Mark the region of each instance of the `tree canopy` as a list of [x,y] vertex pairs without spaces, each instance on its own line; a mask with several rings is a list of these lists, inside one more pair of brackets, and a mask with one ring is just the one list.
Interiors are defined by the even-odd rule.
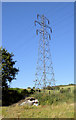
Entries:
[[[18,73],[19,69],[15,68],[14,66],[16,62],[16,61],[13,60],[14,53],[13,55],[13,53],[9,53],[6,49],[0,49],[0,53],[2,54],[2,88],[8,88],[8,83],[9,83],[14,79],[16,79],[16,74]],[[1,65],[1,60],[0,63]]]

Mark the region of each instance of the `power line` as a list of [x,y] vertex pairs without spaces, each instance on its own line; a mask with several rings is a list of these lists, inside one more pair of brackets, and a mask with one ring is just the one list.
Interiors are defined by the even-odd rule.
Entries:
[[49,27],[50,22],[49,21],[44,15],[39,16],[41,15],[37,14],[37,16],[38,22],[36,19],[35,22],[35,26],[38,25],[39,27],[40,28],[36,30],[36,34],[38,35],[38,33],[40,37],[39,42],[38,54],[38,58],[36,70],[36,75],[35,73],[36,78],[34,82],[35,82],[35,88],[43,88],[45,89],[47,85],[51,86],[55,85],[55,82],[54,73],[52,61],[50,49],[49,44],[49,40],[51,40],[51,37],[49,31],[49,29],[52,34],[52,30],[51,27]]

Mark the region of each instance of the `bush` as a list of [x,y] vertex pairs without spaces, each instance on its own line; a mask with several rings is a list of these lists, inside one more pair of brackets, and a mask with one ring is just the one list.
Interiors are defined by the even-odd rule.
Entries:
[[34,98],[38,99],[41,105],[46,105],[59,104],[61,101],[61,103],[65,102],[69,102],[73,101],[73,94],[70,92],[68,92],[68,89],[63,89],[63,88],[59,91],[61,91],[61,95],[59,92],[55,93],[57,92],[53,93],[55,92],[50,92],[50,94],[47,94],[47,89],[44,94],[44,92],[42,92],[39,93],[39,92],[34,93],[33,96]]
[[63,89],[63,87],[60,91],[60,93],[67,93],[71,92],[71,88]]
[[35,87],[32,88],[35,89]]
[[37,88],[36,91],[39,91]]
[[47,86],[46,90],[47,88],[47,90],[51,90],[51,86]]
[[28,90],[25,89],[21,91],[21,95],[22,95],[24,99],[25,97],[25,96],[29,94]]
[[23,98],[23,96],[15,90],[10,90],[6,89],[8,90],[2,90],[2,106],[7,106],[17,102]]
[[50,90],[49,93],[50,95]]
[[32,94],[36,91],[32,89],[31,89],[30,92],[30,94]]
[[60,93],[64,93],[66,91],[63,89],[64,88],[60,89]]
[[61,88],[58,86],[54,86],[50,87],[52,86],[47,86],[46,89],[49,90],[59,90]]
[[26,88],[29,89],[31,89],[31,87]]
[[41,92],[40,88],[39,91],[40,92]]
[[53,85],[52,90],[59,90],[61,88],[58,86],[54,86]]
[[60,88],[61,87],[57,86],[56,85],[55,90],[60,90]]
[[54,95],[53,93],[49,95],[46,93],[35,93],[34,96],[37,100],[38,99],[41,105],[47,105],[45,104],[52,105],[54,103],[59,101],[61,99],[57,98],[60,97],[58,95]]
[[72,83],[70,84],[69,85],[69,86],[74,85],[76,85]]
[[71,88],[68,88],[67,91],[70,92],[71,92]]

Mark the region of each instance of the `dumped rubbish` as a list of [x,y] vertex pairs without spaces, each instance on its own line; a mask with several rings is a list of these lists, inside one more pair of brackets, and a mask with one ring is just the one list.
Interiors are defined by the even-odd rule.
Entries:
[[39,105],[39,103],[38,99],[36,99],[32,97],[30,98],[24,99],[26,100],[19,105],[25,105],[26,104],[30,106],[32,105],[37,106]]
[[39,105],[39,101],[37,99],[35,100],[33,105],[38,106]]

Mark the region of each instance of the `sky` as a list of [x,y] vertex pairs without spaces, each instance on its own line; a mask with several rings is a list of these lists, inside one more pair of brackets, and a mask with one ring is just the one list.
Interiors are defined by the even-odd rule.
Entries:
[[13,80],[10,85],[12,87],[17,87],[22,88],[33,87],[34,85],[35,76],[37,59],[38,57],[38,46],[39,36],[36,35],[36,31],[37,27],[34,25],[34,21],[37,20],[37,14],[43,15],[41,14],[43,14],[48,18],[50,22],[50,26],[52,29],[51,39],[50,44],[50,50],[52,55],[52,59],[54,71],[55,73],[56,85],[64,85],[72,83],[74,83],[74,3],[72,2],[37,2],[39,3],[31,2],[3,2],[2,5],[2,46],[8,50],[9,53],[13,52],[14,56],[13,59],[17,61],[15,65],[15,67],[19,68],[19,72],[17,76],[16,74],[16,80]]

